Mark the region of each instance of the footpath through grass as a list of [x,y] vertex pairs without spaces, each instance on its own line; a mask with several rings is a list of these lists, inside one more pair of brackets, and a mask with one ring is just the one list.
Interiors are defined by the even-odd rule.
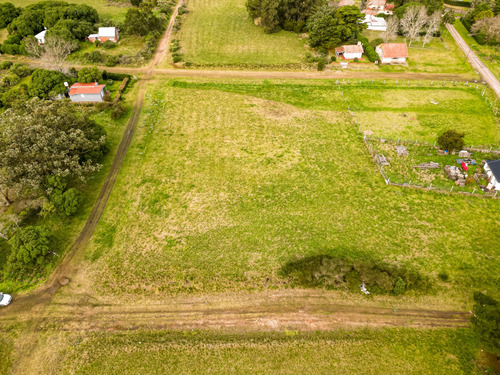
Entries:
[[[357,125],[352,122],[340,91],[329,82],[301,83],[244,82],[240,81],[222,83],[194,80],[190,82],[159,81],[150,86],[145,105],[145,113],[87,254],[86,274],[100,294],[111,295],[140,294],[144,296],[167,293],[254,290],[286,287],[288,281],[279,274],[285,264],[304,257],[322,255],[380,260],[412,269],[430,278],[438,294],[449,300],[469,301],[474,289],[486,289],[495,295],[500,272],[498,220],[499,201],[447,195],[389,187],[384,184],[362,141]],[[422,92],[402,89],[394,92],[394,102],[409,107],[419,100]],[[441,110],[432,114],[438,123],[451,115],[444,100]],[[450,97],[474,98],[467,90],[449,88]],[[367,105],[372,98],[369,91],[364,102],[359,89],[360,101]],[[436,129],[426,128],[434,138]],[[436,276],[446,274],[442,283]]]
[[245,0],[193,0],[188,3],[189,12],[186,16],[178,36],[186,61],[199,66],[262,67],[283,67],[287,65],[300,66],[304,59],[305,55],[304,41],[300,39],[296,33],[282,31],[272,34],[266,34],[263,29],[255,25],[248,15],[245,5]]
[[227,374],[231,373],[274,374],[319,374],[342,373],[371,374],[466,374],[479,373],[475,359],[478,349],[474,338],[468,330],[443,330],[390,329],[366,330],[307,333],[292,331],[265,333],[230,333],[201,331],[173,332],[94,333],[84,334],[59,334],[59,340],[55,341],[50,334],[44,337],[46,351],[58,351],[59,355],[49,355],[50,360],[40,364],[42,369],[50,367],[52,374],[99,374],[114,375],[163,373],[168,374]]

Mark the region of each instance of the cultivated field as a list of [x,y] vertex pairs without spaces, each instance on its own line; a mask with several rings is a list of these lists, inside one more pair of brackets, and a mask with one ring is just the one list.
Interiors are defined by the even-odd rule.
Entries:
[[[494,293],[499,261],[496,251],[499,201],[487,200],[386,187],[376,169],[348,112],[340,91],[328,82],[302,83],[242,82],[220,83],[196,81],[188,82],[159,81],[149,88],[144,116],[93,240],[87,252],[87,263],[79,281],[102,296],[138,295],[154,298],[165,294],[221,292],[283,288],[290,282],[279,270],[291,262],[310,256],[349,257],[370,262],[382,261],[408,268],[430,279],[433,291],[446,300],[469,302],[473,289],[486,289]],[[406,104],[409,108],[420,100],[421,92],[408,90]],[[475,95],[458,88],[447,91],[450,97]],[[433,116],[438,123],[449,117],[449,113],[436,111]],[[435,135],[436,129],[427,127],[424,136]]]
[[475,374],[475,357],[478,350],[474,339],[468,330],[447,330],[381,329],[377,330],[332,331],[319,333],[301,333],[294,331],[267,333],[230,333],[198,331],[171,332],[167,331],[150,332],[144,331],[129,333],[51,333],[44,335],[42,350],[33,357],[42,359],[37,369],[55,374],[104,374],[108,375],[145,374],[203,374],[207,373],[226,374],[239,373],[266,374],[304,374],[308,373],[323,374],[336,373],[381,374],[393,373],[404,374]]
[[[97,0],[63,0],[69,3],[81,4],[85,4],[94,7],[98,11],[99,15],[104,16],[112,19],[116,21],[123,21],[125,18],[125,14],[129,6],[131,6],[129,1],[119,1]],[[18,7],[23,7],[40,2],[40,0],[11,0],[7,1]]]
[[188,2],[188,9],[190,13],[186,15],[180,31],[177,37],[185,55],[185,61],[198,65],[207,66],[258,67],[262,66],[273,67],[288,65],[293,65],[299,67],[305,56],[304,42],[294,33],[283,31],[273,34],[267,34],[251,20],[247,13],[244,0],[193,0]]

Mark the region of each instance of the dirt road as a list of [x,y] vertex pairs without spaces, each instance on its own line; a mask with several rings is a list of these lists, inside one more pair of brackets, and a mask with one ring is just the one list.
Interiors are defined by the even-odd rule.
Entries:
[[498,97],[500,97],[500,83],[490,70],[486,66],[472,50],[460,35],[457,31],[453,25],[445,24],[448,30],[455,40],[458,46],[460,47],[467,57],[468,60],[476,71],[480,74],[484,81],[494,90]]

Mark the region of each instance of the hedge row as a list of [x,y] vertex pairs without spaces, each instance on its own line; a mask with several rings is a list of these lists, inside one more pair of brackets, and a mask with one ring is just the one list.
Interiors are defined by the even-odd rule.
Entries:
[[466,1],[452,0],[443,0],[445,4],[455,6],[461,7],[465,7],[470,8],[471,6],[471,2]]

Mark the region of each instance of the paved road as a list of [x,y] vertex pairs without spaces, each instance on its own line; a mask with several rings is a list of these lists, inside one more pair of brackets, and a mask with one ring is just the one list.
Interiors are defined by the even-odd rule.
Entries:
[[453,25],[445,24],[448,30],[455,40],[457,44],[468,57],[468,60],[476,71],[480,74],[483,80],[494,90],[498,97],[500,97],[500,83],[497,79],[480,59],[468,45],[456,30]]

